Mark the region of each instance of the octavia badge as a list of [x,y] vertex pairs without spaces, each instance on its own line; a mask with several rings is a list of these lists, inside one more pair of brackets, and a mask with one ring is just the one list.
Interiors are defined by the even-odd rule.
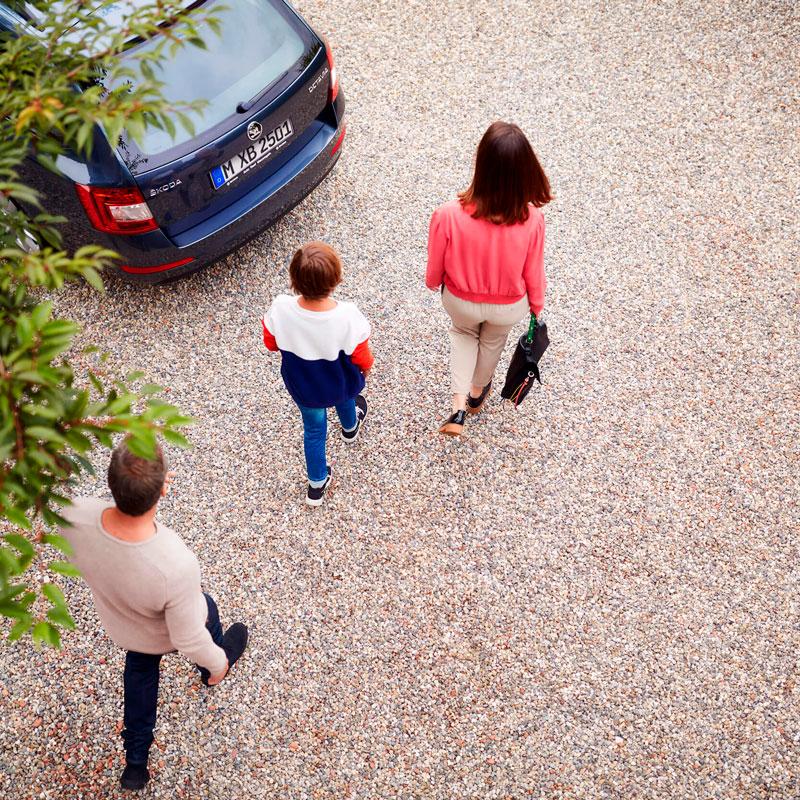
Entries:
[[253,121],[248,125],[247,132],[249,139],[255,141],[261,136],[262,132],[262,127],[260,123]]

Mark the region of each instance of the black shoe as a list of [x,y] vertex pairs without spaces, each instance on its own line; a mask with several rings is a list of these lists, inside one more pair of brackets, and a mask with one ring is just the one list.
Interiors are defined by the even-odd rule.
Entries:
[[366,399],[360,394],[355,397],[357,423],[355,428],[350,431],[342,430],[342,438],[347,442],[351,442],[355,441],[367,416],[368,410],[368,405]]
[[332,470],[330,466],[328,466],[328,474],[324,484],[319,487],[313,487],[309,484],[307,492],[306,503],[311,506],[318,506],[322,504],[324,496],[332,480]]
[[474,399],[469,393],[467,396],[467,411],[471,414],[477,414],[483,406],[491,391],[492,382],[490,381],[483,389],[479,397]]
[[466,418],[466,413],[463,409],[458,411],[453,413],[439,428],[439,432],[446,435],[457,436],[462,434]]
[[149,770],[146,765],[127,764],[121,776],[120,780],[121,788],[129,790],[138,791],[144,788],[150,778]]
[[[248,628],[242,623],[233,623],[223,635],[222,647],[226,654],[228,662],[228,669],[230,670],[245,650],[248,640]],[[199,668],[202,683],[207,687],[209,684],[210,672],[204,668]]]
[[247,626],[242,623],[234,623],[228,628],[223,637],[223,642],[222,646],[226,653],[228,661],[229,669],[237,662],[243,653],[247,645],[249,636]]

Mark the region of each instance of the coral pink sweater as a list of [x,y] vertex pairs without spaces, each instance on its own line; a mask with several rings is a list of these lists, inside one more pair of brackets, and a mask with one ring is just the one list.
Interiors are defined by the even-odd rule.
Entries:
[[477,303],[512,304],[527,295],[531,311],[538,315],[543,309],[546,282],[543,261],[545,226],[543,213],[532,205],[527,222],[513,225],[498,225],[484,219],[473,219],[457,199],[438,208],[432,215],[429,231],[426,285],[431,289],[438,289],[443,283],[454,296]]

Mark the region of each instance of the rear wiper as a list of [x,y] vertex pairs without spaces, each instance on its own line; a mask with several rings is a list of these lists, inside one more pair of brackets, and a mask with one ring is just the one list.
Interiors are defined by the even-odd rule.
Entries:
[[236,109],[238,113],[246,113],[264,97],[272,87],[287,75],[289,70],[287,69],[251,99],[247,101],[242,101],[237,105]]

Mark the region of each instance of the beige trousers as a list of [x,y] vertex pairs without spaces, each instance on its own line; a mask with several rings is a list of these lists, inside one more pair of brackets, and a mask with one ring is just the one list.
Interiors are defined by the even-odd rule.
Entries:
[[524,296],[517,302],[510,304],[473,303],[456,297],[445,288],[442,297],[443,306],[453,322],[449,332],[451,341],[451,377],[453,394],[468,394],[471,384],[483,387],[491,380],[512,327],[526,316],[529,310],[528,298]]

